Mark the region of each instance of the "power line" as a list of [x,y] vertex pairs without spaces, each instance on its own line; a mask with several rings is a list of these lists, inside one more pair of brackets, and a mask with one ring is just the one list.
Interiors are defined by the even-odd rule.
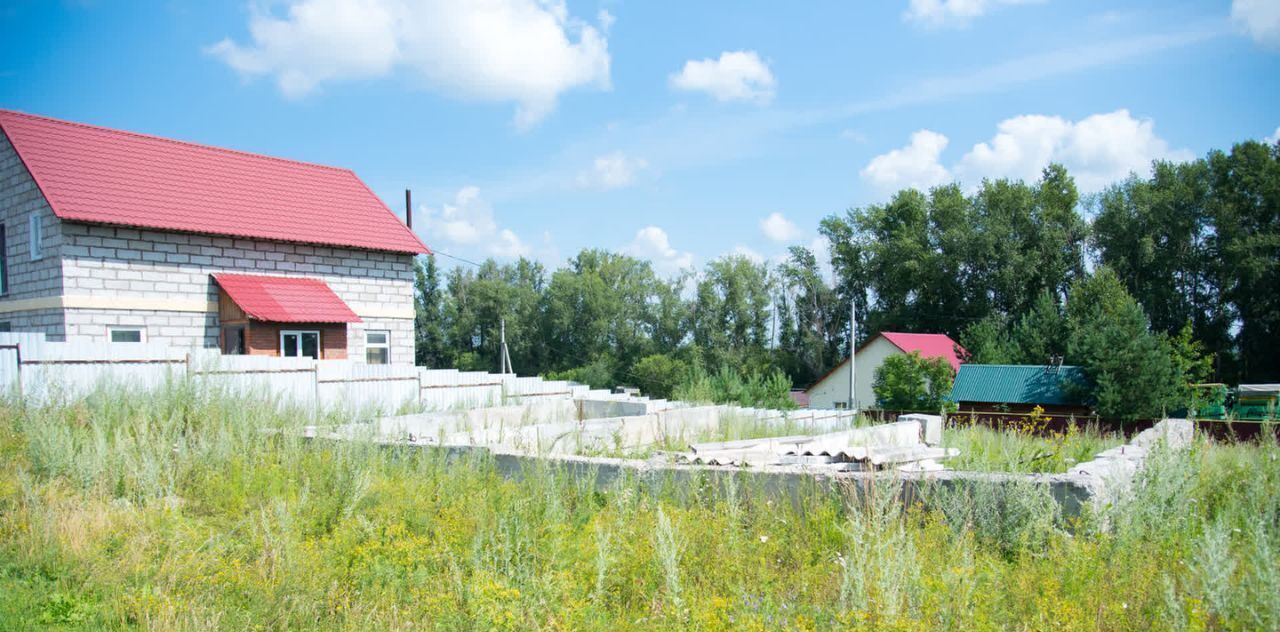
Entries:
[[471,265],[478,268],[482,267],[483,265],[464,258],[449,254],[439,250],[432,250],[432,255],[439,255],[464,263]]

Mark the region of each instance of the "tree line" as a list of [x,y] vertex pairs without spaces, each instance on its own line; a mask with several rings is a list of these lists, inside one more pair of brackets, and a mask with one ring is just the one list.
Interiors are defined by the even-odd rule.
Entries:
[[1280,146],[1250,141],[1187,163],[1155,162],[1148,176],[1133,175],[1083,200],[1066,168],[1050,164],[1038,181],[988,180],[969,192],[957,184],[900,191],[886,201],[823,218],[818,229],[828,242],[832,276],[823,275],[816,252],[796,245],[776,266],[731,254],[669,280],[658,276],[649,263],[620,253],[585,248],[555,272],[527,259],[440,271],[433,257],[420,260],[417,287],[417,362],[425,365],[496,371],[499,323],[505,319],[510,355],[518,372],[568,378],[598,386],[629,383],[657,396],[694,395],[724,399],[780,402],[789,383],[806,387],[848,355],[849,303],[859,311],[859,343],[879,331],[943,332],[960,341],[975,362],[1041,364],[1055,360],[1083,366],[1093,383],[1092,397],[1102,415],[1153,415],[1186,402],[1189,381],[1280,381],[1280,163]]

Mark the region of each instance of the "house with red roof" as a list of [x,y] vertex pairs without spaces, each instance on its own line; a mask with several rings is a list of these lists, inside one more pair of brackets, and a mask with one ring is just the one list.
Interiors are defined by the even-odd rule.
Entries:
[[[963,359],[967,354],[960,345],[944,334],[931,334],[882,332],[869,339],[854,352],[854,407],[859,410],[876,407],[876,400],[872,386],[876,372],[889,356],[917,352],[924,358],[940,357],[945,359],[954,371],[958,371]],[[846,359],[807,389],[811,408],[826,409],[847,408],[850,401],[850,360]]]
[[0,110],[0,331],[44,332],[49,340],[133,343],[152,341],[173,345],[222,349],[223,353],[362,360],[372,363],[413,363],[414,257],[430,250],[352,171],[8,111]]

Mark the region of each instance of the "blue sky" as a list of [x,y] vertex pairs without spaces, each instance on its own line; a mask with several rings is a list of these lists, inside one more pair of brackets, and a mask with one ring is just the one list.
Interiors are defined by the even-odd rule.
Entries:
[[897,188],[959,180],[970,187],[985,177],[1033,177],[1050,159],[1067,164],[1087,192],[1160,158],[1186,159],[1240,140],[1280,135],[1280,3],[1274,0],[1119,2],[1084,0],[893,0],[797,3],[486,0],[470,3],[429,0],[150,1],[9,1],[0,12],[0,107],[354,169],[398,213],[406,187],[414,189],[416,226],[430,247],[471,260],[528,255],[554,267],[583,247],[610,248],[649,258],[664,275],[733,251],[771,260],[792,244],[813,244],[821,217],[884,199]]

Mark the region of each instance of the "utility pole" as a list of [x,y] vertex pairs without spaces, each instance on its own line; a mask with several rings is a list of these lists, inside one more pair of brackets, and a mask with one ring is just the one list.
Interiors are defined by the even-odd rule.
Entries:
[[849,347],[849,386],[850,390],[848,407],[855,415],[857,412],[855,399],[856,377],[856,363],[855,359],[856,331],[856,302],[851,298],[851,313]]
[[505,336],[505,319],[500,319],[500,374],[514,373],[509,354],[508,346]]

